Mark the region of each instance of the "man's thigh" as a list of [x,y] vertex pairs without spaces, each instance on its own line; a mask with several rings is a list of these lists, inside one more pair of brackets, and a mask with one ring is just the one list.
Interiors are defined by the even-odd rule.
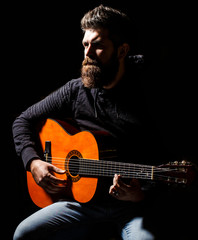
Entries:
[[98,209],[89,208],[76,202],[72,202],[62,201],[63,202],[58,202],[51,205],[36,212],[30,216],[20,223],[15,232],[14,236],[14,240],[25,239],[42,239],[51,237],[55,231],[62,229],[67,229],[68,240],[69,238],[69,228],[72,232],[72,235],[78,233],[78,231],[74,231],[72,226],[72,229],[71,226],[77,225],[80,221],[81,223],[85,223],[94,219],[100,218],[102,214]]

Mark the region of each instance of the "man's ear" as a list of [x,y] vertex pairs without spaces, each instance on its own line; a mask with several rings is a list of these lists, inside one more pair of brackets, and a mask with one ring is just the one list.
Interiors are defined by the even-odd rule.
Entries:
[[118,47],[118,58],[119,60],[123,60],[126,56],[130,49],[130,47],[128,43],[124,43]]

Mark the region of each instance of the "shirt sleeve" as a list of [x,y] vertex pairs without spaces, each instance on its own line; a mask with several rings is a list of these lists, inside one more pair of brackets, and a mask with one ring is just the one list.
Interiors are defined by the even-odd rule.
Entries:
[[71,117],[71,104],[70,106],[71,98],[71,83],[69,82],[62,87],[51,94],[41,101],[37,103],[30,107],[25,111],[18,117],[16,119],[13,124],[13,137],[17,154],[19,156],[22,158],[25,167],[28,171],[29,162],[36,158],[40,158],[37,150],[36,143],[36,127],[38,123],[47,118],[55,118],[59,119],[69,117]]

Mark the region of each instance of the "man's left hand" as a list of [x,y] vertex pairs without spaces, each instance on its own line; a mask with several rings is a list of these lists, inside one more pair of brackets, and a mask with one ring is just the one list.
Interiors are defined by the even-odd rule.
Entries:
[[109,194],[119,200],[126,201],[138,202],[143,200],[144,198],[144,194],[141,188],[139,181],[136,179],[132,179],[129,185],[124,183],[121,179],[121,176],[116,174],[115,175],[113,179],[113,184],[110,188],[109,190]]

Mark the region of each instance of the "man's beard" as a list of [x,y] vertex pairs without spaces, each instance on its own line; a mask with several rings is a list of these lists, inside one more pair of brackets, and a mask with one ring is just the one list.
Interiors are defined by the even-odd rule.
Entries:
[[81,74],[82,81],[85,87],[90,88],[100,88],[104,86],[107,86],[113,82],[118,71],[119,61],[118,63],[117,55],[116,57],[114,53],[110,60],[110,62],[104,65],[100,64],[97,60],[94,60],[88,57],[86,57],[82,63]]

